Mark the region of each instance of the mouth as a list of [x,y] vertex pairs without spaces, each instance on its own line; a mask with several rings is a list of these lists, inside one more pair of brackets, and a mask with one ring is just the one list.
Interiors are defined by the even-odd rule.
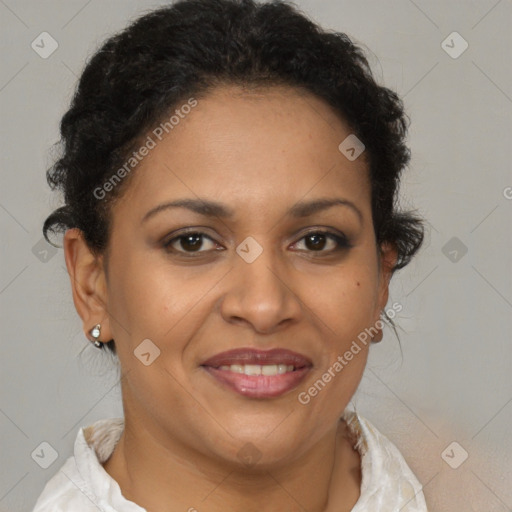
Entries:
[[270,398],[282,395],[296,388],[312,368],[312,363],[310,359],[300,354],[284,349],[274,349],[266,351],[244,348],[221,353],[202,363],[201,367],[218,382],[225,387],[243,396],[255,398]]

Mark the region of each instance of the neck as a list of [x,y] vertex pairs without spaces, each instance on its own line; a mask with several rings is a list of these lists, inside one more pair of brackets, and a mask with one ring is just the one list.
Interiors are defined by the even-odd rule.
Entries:
[[265,468],[253,467],[244,467],[236,463],[211,458],[199,453],[192,448],[176,441],[157,429],[147,428],[140,416],[125,414],[125,429],[112,455],[104,465],[105,470],[119,483],[123,496],[152,512],[195,512],[213,512],[229,510],[243,510],[247,512],[285,510],[293,512],[303,512],[350,511],[358,499],[361,479],[359,456],[349,441],[347,426],[341,421],[335,425],[308,452],[288,463]]

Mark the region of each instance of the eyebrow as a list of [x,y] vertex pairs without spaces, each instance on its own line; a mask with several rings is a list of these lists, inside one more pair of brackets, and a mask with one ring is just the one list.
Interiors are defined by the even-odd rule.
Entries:
[[[142,219],[141,223],[145,222],[156,214],[165,210],[177,208],[185,208],[201,215],[209,217],[230,218],[234,217],[235,213],[231,208],[221,203],[204,199],[180,199],[158,205],[147,212]],[[335,206],[343,206],[348,207],[357,214],[360,222],[363,220],[363,216],[359,208],[352,202],[348,200],[340,198],[323,198],[314,200],[298,202],[288,210],[287,215],[296,218],[303,218],[325,210]]]

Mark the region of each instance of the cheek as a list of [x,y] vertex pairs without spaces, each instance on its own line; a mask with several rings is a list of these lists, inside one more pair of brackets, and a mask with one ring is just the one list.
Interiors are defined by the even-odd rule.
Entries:
[[188,339],[190,323],[196,322],[197,313],[193,307],[204,294],[204,289],[198,287],[191,291],[189,282],[180,278],[161,265],[154,264],[146,257],[138,259],[132,256],[121,261],[112,274],[111,293],[113,300],[108,306],[119,358],[125,379],[123,391],[124,398],[134,410],[141,408],[149,415],[164,421],[170,411],[177,415],[193,415],[201,413],[190,409],[190,394],[182,392],[187,378],[181,365],[182,353]]
[[110,287],[110,294],[113,300],[108,306],[120,361],[127,368],[131,368],[134,362],[139,363],[133,356],[144,339],[149,339],[156,345],[162,357],[155,361],[167,367],[181,381],[186,378],[184,374],[183,360],[188,344],[200,330],[214,307],[210,299],[215,295],[206,293],[216,286],[226,271],[222,267],[216,272],[186,272],[177,267],[173,268],[161,258],[153,258],[146,253],[127,256],[114,270]]
[[188,303],[188,298],[182,282],[162,262],[162,258],[158,259],[147,252],[128,247],[123,251],[113,252],[111,263],[112,270],[109,285],[109,311],[117,322],[122,323],[127,330],[120,335],[125,336],[129,333],[133,338],[143,336],[147,337],[160,335],[165,324],[168,330],[170,325],[168,319],[170,315],[178,316],[182,310],[186,310]]
[[169,330],[169,309],[172,303],[170,298],[171,292],[166,282],[161,279],[149,261],[138,261],[135,257],[127,252],[125,258],[112,259],[109,289],[108,313],[119,357],[121,361],[131,366],[134,350],[146,339],[154,340],[155,344],[160,348],[160,340],[165,325]]
[[331,331],[331,336],[335,336],[337,340],[347,341],[357,335],[360,331],[369,326],[373,319],[377,294],[377,286],[373,276],[368,274],[368,270],[361,267],[356,267],[348,271],[332,273],[316,280],[315,293],[311,294],[310,307]]

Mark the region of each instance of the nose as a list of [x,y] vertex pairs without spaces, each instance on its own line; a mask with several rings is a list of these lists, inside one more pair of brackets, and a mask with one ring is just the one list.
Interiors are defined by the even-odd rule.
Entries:
[[259,333],[271,333],[289,324],[297,323],[300,319],[303,309],[302,303],[295,290],[291,270],[270,250],[265,250],[250,264],[236,254],[234,258],[234,267],[230,273],[230,283],[221,303],[221,313],[225,321],[230,323],[247,324],[255,331]]

